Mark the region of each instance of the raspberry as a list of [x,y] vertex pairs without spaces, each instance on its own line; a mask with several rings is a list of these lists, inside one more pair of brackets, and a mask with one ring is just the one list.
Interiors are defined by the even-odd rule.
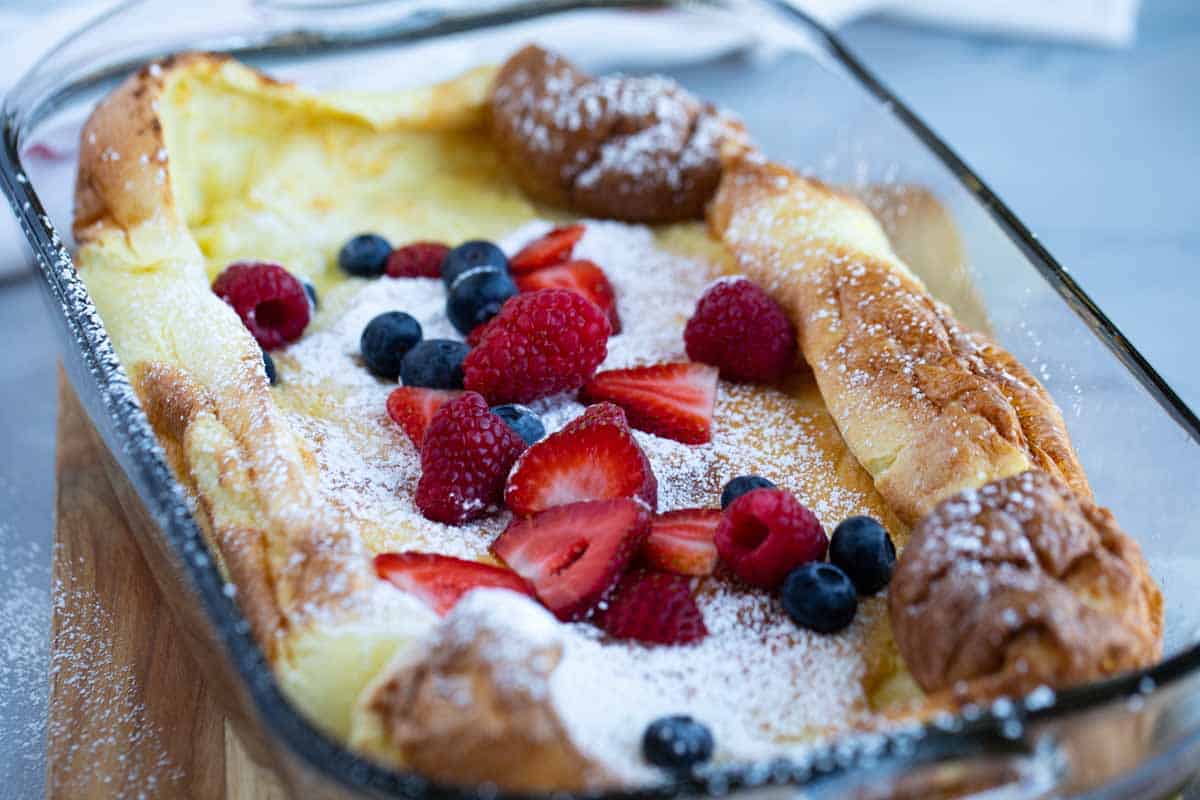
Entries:
[[689,644],[705,638],[708,633],[702,614],[692,595],[689,578],[662,572],[634,569],[625,574],[604,604],[596,622],[605,632],[618,639],[630,639],[649,644]]
[[611,328],[607,317],[595,304],[574,291],[563,289],[544,289],[512,297],[482,332],[478,346],[469,353],[463,364],[466,389],[482,393],[491,403],[526,403],[555,393],[578,389],[592,376],[607,354],[607,341]]
[[737,381],[774,382],[784,377],[794,366],[796,347],[795,330],[782,307],[762,289],[745,278],[717,282],[702,295],[684,333],[687,354],[690,359],[718,367],[722,378]]
[[415,503],[426,519],[458,525],[501,506],[506,478],[513,464],[526,446],[523,440],[502,420],[491,412],[482,396],[472,391],[441,405],[434,415],[425,433],[421,454],[422,473],[417,487]]
[[394,249],[389,256],[386,263],[386,274],[391,278],[414,277],[439,278],[443,261],[450,249],[447,245],[436,242],[416,242]]
[[308,296],[301,282],[280,265],[263,262],[238,262],[228,266],[212,284],[212,291],[232,307],[263,349],[272,350],[298,339],[308,325],[311,310]]
[[751,585],[767,589],[776,588],[792,570],[802,564],[823,559],[829,542],[820,523],[812,512],[798,502],[790,492],[780,489],[761,488],[750,491],[734,500],[725,511],[714,535],[714,540],[720,557],[740,579]]

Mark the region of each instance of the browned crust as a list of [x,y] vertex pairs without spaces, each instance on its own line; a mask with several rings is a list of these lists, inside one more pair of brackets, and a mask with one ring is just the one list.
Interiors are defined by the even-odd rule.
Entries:
[[966,330],[945,306],[933,299],[887,246],[886,238],[868,210],[857,200],[778,165],[752,158],[738,159],[728,167],[708,213],[710,225],[737,257],[740,268],[773,293],[797,324],[803,353],[813,371],[825,402],[852,452],[871,474],[880,493],[900,518],[911,524],[956,491],[1037,466],[1061,477],[1085,498],[1091,497],[1087,481],[1070,443],[1061,413],[1033,376],[984,334]]
[[1045,684],[1056,688],[1083,683],[1155,663],[1162,655],[1162,599],[1136,542],[1120,530],[1110,512],[1081,497],[1056,478],[1037,470],[969,490],[943,502],[915,527],[909,545],[901,555],[890,590],[889,605],[895,640],[915,679],[929,693],[947,692],[959,700],[1023,693]]

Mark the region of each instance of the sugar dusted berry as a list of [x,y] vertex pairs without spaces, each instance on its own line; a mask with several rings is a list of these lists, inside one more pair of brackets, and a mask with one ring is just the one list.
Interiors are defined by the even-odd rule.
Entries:
[[395,422],[400,425],[416,449],[420,450],[428,427],[437,411],[447,402],[461,396],[461,391],[434,389],[411,386],[403,386],[395,389],[389,394],[386,404],[388,415]]
[[761,488],[776,488],[775,484],[768,479],[755,475],[743,475],[730,480],[723,489],[720,502],[722,510],[739,497],[754,489]]
[[506,301],[518,293],[518,288],[506,271],[480,270],[463,274],[448,291],[446,306],[447,317],[461,334],[467,335],[496,316]]
[[266,350],[275,349],[298,339],[308,325],[311,313],[308,297],[301,282],[280,265],[266,262],[237,262],[227,267],[213,283],[212,291],[233,308],[262,348]]
[[474,270],[490,270],[504,273],[508,273],[508,261],[502,250],[492,242],[480,240],[466,242],[450,250],[441,264],[441,278],[449,290],[462,275]]
[[896,560],[895,546],[888,533],[878,521],[868,516],[852,516],[838,524],[831,538],[829,550],[829,561],[843,570],[854,584],[860,595],[872,595],[887,585],[890,581]]
[[553,229],[543,236],[530,242],[514,255],[511,261],[512,272],[521,273],[531,272],[563,263],[570,258],[575,245],[584,234],[586,228],[581,224],[573,224]]
[[690,359],[718,367],[723,378],[736,381],[774,382],[782,379],[793,369],[796,353],[796,332],[784,309],[762,289],[745,278],[717,281],[702,295],[684,333],[687,354]]
[[265,350],[261,350],[262,355],[264,370],[270,385],[275,385],[277,382],[277,369],[273,358]]
[[597,374],[581,389],[580,397],[585,402],[608,401],[622,407],[634,428],[687,444],[703,444],[711,441],[713,412],[717,388],[717,369],[704,364],[684,362],[660,364],[605,371]]
[[673,771],[686,771],[711,759],[714,748],[713,737],[708,728],[687,715],[676,715],[657,719],[649,725],[643,735],[642,744],[643,756],[650,764]]
[[469,392],[443,404],[434,415],[425,434],[421,452],[421,472],[414,503],[427,519],[450,524],[461,524],[498,508],[502,503],[504,483],[511,467],[526,445],[506,424],[491,412],[481,395]]
[[463,363],[469,351],[467,344],[451,340],[432,339],[422,341],[409,350],[401,362],[400,379],[405,386],[417,386],[440,389],[463,389]]
[[560,289],[546,289],[516,296],[508,301],[497,316],[485,328],[478,345],[466,358],[463,365],[466,388],[482,393],[492,403],[526,403],[555,393],[577,389],[590,378],[606,355],[610,324],[600,309],[576,292]]
[[378,376],[394,380],[399,376],[404,357],[422,339],[422,329],[417,320],[407,313],[399,311],[389,311],[378,315],[372,319],[364,329],[360,339],[360,351],[365,364],[372,373]]
[[462,597],[476,588],[503,589],[532,597],[532,590],[522,578],[509,569],[439,554],[411,552],[385,553],[376,556],[374,564],[379,577],[420,598],[439,615],[446,615]]
[[356,277],[371,278],[384,274],[387,262],[392,250],[390,243],[380,235],[372,233],[363,233],[352,238],[340,249],[338,256],[338,264],[343,271]]
[[833,633],[843,629],[853,621],[857,608],[857,593],[854,585],[844,571],[835,565],[823,562],[812,562],[802,565],[787,576],[783,586],[781,598],[785,611],[799,626],[821,633]]
[[437,242],[420,241],[411,243],[395,249],[390,253],[385,266],[385,271],[388,276],[394,278],[440,278],[442,264],[450,249],[447,245]]
[[550,288],[570,289],[578,292],[601,308],[609,319],[613,335],[620,333],[621,327],[614,289],[602,269],[593,262],[585,260],[574,260],[526,274],[517,274],[514,279],[520,291],[527,292]]
[[545,428],[541,420],[533,410],[525,406],[517,404],[504,404],[492,408],[493,412],[503,420],[529,444],[534,444],[545,437]]
[[671,645],[686,645],[702,640],[708,633],[702,614],[692,595],[690,579],[684,576],[638,568],[631,570],[622,578],[597,615],[597,622],[604,631],[615,638],[636,641],[646,644]]
[[767,589],[775,589],[793,569],[802,564],[824,558],[828,542],[822,526],[815,516],[786,490],[761,488],[751,491],[734,500],[725,511],[714,535],[714,540],[720,557],[740,579],[751,585]]

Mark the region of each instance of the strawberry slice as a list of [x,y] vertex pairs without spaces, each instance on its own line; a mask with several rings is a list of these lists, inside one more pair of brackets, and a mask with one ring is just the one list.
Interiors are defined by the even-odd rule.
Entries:
[[558,432],[530,447],[516,463],[505,491],[505,503],[517,515],[529,515],[552,507],[585,501],[635,496],[652,510],[657,507],[657,482],[648,460],[630,431],[623,411],[615,405],[603,403],[592,406]]
[[414,446],[419,452],[427,428],[437,410],[445,403],[461,395],[462,391],[433,389],[420,387],[399,387],[390,393],[387,400],[387,411],[390,418],[401,426]]
[[689,578],[651,570],[633,569],[623,577],[606,602],[606,608],[598,615],[597,624],[614,638],[633,640],[648,644],[676,645],[694,643],[706,637],[708,633],[702,614],[692,595]]
[[524,273],[534,271],[561,263],[569,259],[575,245],[584,234],[585,228],[582,224],[574,224],[555,228],[540,238],[528,243],[509,260],[510,270],[514,273]]
[[559,505],[527,519],[515,519],[492,545],[492,552],[532,585],[538,599],[562,621],[583,619],[601,601],[621,576],[643,542],[649,528],[650,514],[640,502],[626,498]]
[[621,327],[614,291],[603,270],[593,262],[588,260],[573,260],[561,264],[544,268],[531,273],[514,275],[514,279],[520,292],[527,292],[550,288],[569,289],[578,292],[601,308],[609,318],[614,335],[620,332]]
[[380,578],[388,580],[397,587],[415,595],[431,606],[436,613],[443,616],[450,611],[462,596],[476,588],[497,588],[509,590],[533,597],[533,591],[522,578],[511,570],[496,566],[432,553],[412,552],[379,554],[375,559],[375,569]]
[[718,369],[705,364],[682,362],[599,372],[581,390],[581,399],[585,402],[610,401],[624,409],[631,425],[638,429],[687,444],[702,444],[711,441],[713,408],[715,401]]
[[652,522],[650,532],[641,552],[642,558],[646,565],[654,569],[688,576],[705,576],[713,573],[718,559],[718,554],[714,540],[714,535],[723,513],[718,509],[707,508],[696,508],[672,511],[657,515]]

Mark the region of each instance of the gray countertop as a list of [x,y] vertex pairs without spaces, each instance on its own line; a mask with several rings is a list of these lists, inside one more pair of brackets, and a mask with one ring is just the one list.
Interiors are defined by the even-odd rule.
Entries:
[[[1046,245],[1193,408],[1200,408],[1200,382],[1190,325],[1200,314],[1200,220],[1194,196],[1200,163],[1200,7],[1191,0],[1148,0],[1142,10],[1137,44],[1128,51],[1103,51],[1065,45],[982,38],[877,21],[856,23],[843,32],[851,48],[980,174]],[[41,795],[50,609],[50,537],[53,481],[56,345],[36,286],[29,278],[0,283],[0,577],[0,796],[29,797]]]

